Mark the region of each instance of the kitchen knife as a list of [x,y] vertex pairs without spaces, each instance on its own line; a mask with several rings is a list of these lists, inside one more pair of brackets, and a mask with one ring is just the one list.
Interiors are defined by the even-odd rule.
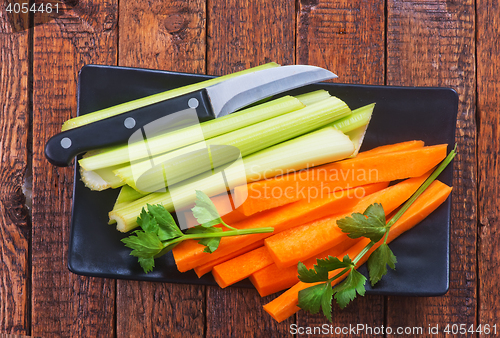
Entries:
[[133,133],[148,124],[167,115],[189,109],[195,110],[200,122],[224,116],[248,105],[270,96],[313,83],[337,77],[336,75],[329,71],[319,67],[303,65],[291,65],[262,70],[236,77],[203,89],[137,109],[59,133],[48,140],[45,149],[45,154],[49,162],[57,166],[68,166],[75,156],[86,151],[127,142]]

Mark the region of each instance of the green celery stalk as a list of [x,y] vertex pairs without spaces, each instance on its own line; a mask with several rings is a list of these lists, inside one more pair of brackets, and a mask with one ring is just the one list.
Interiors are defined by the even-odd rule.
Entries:
[[[137,226],[136,220],[143,207],[147,204],[161,204],[170,212],[186,207],[193,203],[196,198],[195,190],[200,190],[209,196],[213,196],[245,183],[275,176],[281,174],[339,160],[350,156],[355,150],[353,143],[340,131],[331,127],[327,127],[279,144],[243,158],[245,172],[241,175],[241,168],[237,166],[230,166],[224,169],[225,181],[222,185],[220,174],[205,173],[184,182],[169,187],[169,191],[164,193],[152,193],[121,208],[112,210],[109,214],[111,220],[117,221],[117,230],[124,232],[131,230]],[[175,209],[172,197],[175,196]]]
[[[357,109],[352,112],[355,117],[361,115],[366,116],[369,111],[368,121],[366,124],[356,128],[357,129],[351,129],[351,125],[343,123],[342,128],[345,134],[350,137],[351,141],[355,144],[355,152],[350,157],[356,157],[361,147],[373,112],[374,104],[371,104]],[[355,118],[351,120],[353,125],[358,125],[359,120]],[[360,120],[366,120],[365,118]],[[344,130],[348,130],[347,132]]]
[[129,203],[145,196],[145,195],[137,191],[131,187],[127,185],[125,185],[120,188],[120,192],[115,202],[113,209],[118,209],[125,206]]
[[353,110],[352,114],[348,116],[338,120],[331,124],[330,125],[335,128],[340,130],[346,133],[358,128],[359,128],[368,124],[371,118],[375,103],[373,103],[368,105],[361,107],[355,110]]
[[125,183],[121,178],[114,173],[114,171],[124,166],[114,166],[111,167],[100,169],[94,171],[90,171],[83,169],[85,168],[80,167],[80,176],[86,187],[92,190],[99,191],[105,190],[110,188],[113,189],[123,186]]
[[148,138],[147,140],[148,152],[144,151],[144,143],[140,142],[132,144],[125,144],[106,149],[93,156],[89,156],[80,160],[79,164],[87,170],[94,170],[126,163],[130,160],[132,154],[134,162],[144,157],[153,156],[172,151],[200,141],[204,139],[208,139],[234,131],[238,129],[305,107],[297,98],[287,96],[248,108],[235,113],[199,124],[187,127],[160,135]]
[[279,65],[273,62],[238,72],[215,78],[193,84],[167,91],[145,97],[107,108],[67,120],[62,127],[62,131],[85,125],[90,123],[126,112],[146,106],[191,92],[202,89],[231,78],[257,71],[270,68],[278,67]]
[[302,102],[303,104],[307,106],[323,100],[329,98],[331,95],[325,90],[318,90],[316,91],[307,93],[294,96],[296,98]]
[[[118,169],[114,172],[125,182],[134,188],[144,192],[152,192],[182,181],[211,169],[207,156],[206,146],[233,146],[231,147],[217,147],[211,148],[211,161],[219,163],[215,167],[235,160],[234,147],[238,149],[243,157],[277,144],[317,129],[340,118],[349,115],[351,111],[344,102],[334,96],[303,108],[229,133],[162,155],[153,158],[154,163],[159,164],[152,171],[150,159]],[[141,187],[136,186],[136,179],[141,176]]]

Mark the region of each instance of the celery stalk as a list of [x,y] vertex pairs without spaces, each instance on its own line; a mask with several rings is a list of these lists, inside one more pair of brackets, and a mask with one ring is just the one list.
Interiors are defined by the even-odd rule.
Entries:
[[296,98],[302,102],[303,104],[307,106],[315,103],[330,97],[331,95],[325,90],[318,90],[316,91],[307,93],[294,96]]
[[[169,186],[211,169],[210,164],[207,160],[207,146],[233,146],[231,147],[215,147],[211,155],[211,160],[219,162],[217,166],[234,161],[234,146],[238,149],[243,157],[279,143],[317,129],[340,118],[349,115],[351,111],[344,102],[335,97],[331,97],[306,107],[235,131],[162,155],[116,170],[115,173],[119,176],[129,185],[141,191],[155,191],[167,187],[166,177]],[[136,186],[136,180],[141,176],[141,187]],[[151,171],[151,161],[158,165]],[[208,166],[202,164],[208,162]]]
[[115,175],[113,171],[118,169],[123,166],[114,166],[111,167],[100,169],[94,171],[90,171],[83,169],[85,168],[80,167],[80,176],[86,187],[90,188],[92,190],[100,191],[105,190],[110,188],[114,189],[123,186],[125,183],[119,176]]
[[94,170],[129,162],[131,153],[135,160],[168,152],[200,141],[204,139],[208,139],[231,132],[238,129],[302,108],[305,105],[295,98],[290,96],[287,96],[248,108],[232,114],[202,123],[198,125],[194,125],[160,135],[148,138],[147,141],[148,152],[143,152],[144,142],[116,146],[100,152],[94,156],[86,157],[80,160],[79,164],[87,170]]
[[[125,185],[121,187],[120,192],[115,202],[113,209],[118,209],[125,206],[129,203],[145,196],[145,195],[139,192],[127,185]],[[114,221],[109,223],[109,224],[114,223]]]
[[182,87],[167,91],[145,97],[107,108],[94,112],[73,118],[63,123],[62,131],[85,125],[93,122],[113,116],[149,105],[168,99],[189,93],[194,91],[199,90],[223,81],[241,75],[269,68],[278,67],[279,65],[273,62],[234,73],[219,77]]
[[355,129],[359,128],[368,124],[371,118],[372,113],[376,103],[373,103],[368,105],[361,107],[355,110],[353,110],[352,114],[348,116],[338,120],[331,124],[330,125],[335,128],[340,130],[346,133]]
[[[137,226],[136,220],[143,207],[147,204],[161,204],[170,212],[190,205],[194,202],[196,197],[195,190],[201,190],[209,196],[213,196],[244,183],[271,177],[295,170],[300,170],[311,166],[315,166],[349,157],[355,151],[354,146],[347,136],[337,129],[331,127],[327,127],[271,147],[244,158],[244,175],[241,175],[237,166],[230,166],[224,169],[225,181],[221,184],[220,173],[213,175],[209,172],[190,179],[190,180],[169,187],[170,191],[163,193],[152,193],[123,207],[113,210],[109,213],[110,219],[116,221],[118,230],[124,232],[131,230]],[[175,195],[175,201],[171,197]]]

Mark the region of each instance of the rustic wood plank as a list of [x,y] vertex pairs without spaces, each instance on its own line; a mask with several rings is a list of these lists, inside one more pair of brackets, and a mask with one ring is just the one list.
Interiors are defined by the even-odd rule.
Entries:
[[335,82],[369,84],[384,84],[385,26],[384,2],[360,0],[351,1],[347,0],[338,1],[334,0],[299,0],[297,31],[297,63],[319,66],[331,70],[340,77]]
[[290,0],[284,1],[276,1],[266,0],[257,2],[240,0],[233,0],[221,2],[208,0],[208,10],[207,73],[213,75],[221,75],[238,71],[269,62],[275,62],[286,65],[295,63],[295,2]]
[[28,15],[14,15],[9,19],[5,10],[6,1],[0,4],[0,162],[2,163],[0,173],[0,262],[0,332],[23,335],[29,334],[30,306],[29,290],[30,276],[29,248],[31,234],[29,218],[22,189],[24,180],[29,178],[25,176],[28,166],[29,104],[29,87],[28,83],[29,63],[29,44]]
[[[295,60],[295,6],[294,1],[274,1],[268,0],[256,2],[237,0],[225,1],[227,2],[208,1],[208,19],[207,68],[209,74],[222,75],[273,61],[283,65],[294,64]],[[274,297],[268,297],[261,299],[256,290],[250,289],[207,287],[207,337],[255,337],[286,336],[288,331],[288,326],[294,319],[278,324],[261,308]]]
[[175,1],[155,1],[133,0],[120,3],[119,42],[119,64],[124,66],[139,67],[199,73],[205,74],[206,29],[205,24],[205,2],[201,0]]
[[[339,1],[324,0],[314,1],[304,1],[299,1],[297,35],[297,61],[301,64],[310,64],[324,67],[336,73],[340,77],[335,81],[345,83],[384,84],[384,59],[385,51],[384,42],[385,26],[384,3],[379,1],[351,1],[347,0]],[[368,323],[373,326],[380,326],[384,324],[384,298],[379,296],[360,297],[343,310],[334,304],[333,309],[334,313],[332,325],[338,327],[347,327],[361,323]],[[320,326],[328,322],[322,314],[312,315],[302,311],[297,314],[297,326]],[[370,336],[363,333],[360,337]],[[315,337],[321,335],[309,335]]]
[[[119,65],[198,73],[205,73],[205,1],[199,0],[155,1],[135,0],[122,2],[120,8],[119,37]],[[141,336],[162,337],[200,337],[204,336],[205,318],[205,286],[126,281],[119,280],[117,284],[117,337],[137,337]]]
[[72,192],[73,168],[56,168],[49,164],[44,157],[44,145],[48,138],[59,131],[63,121],[75,115],[76,103],[77,73],[82,66],[89,63],[108,64],[116,64],[116,43],[117,1],[111,0],[80,1],[74,10],[60,16],[56,19],[34,28],[33,121],[33,204],[32,259],[33,268],[32,299],[32,335],[47,337],[72,337],[76,336],[105,337],[114,335],[115,280],[77,276],[69,272],[67,266],[67,244],[69,240],[69,226]]
[[479,324],[486,325],[495,325],[500,317],[500,300],[497,281],[500,277],[500,254],[498,250],[500,246],[500,162],[500,113],[498,109],[500,105],[500,84],[498,80],[500,73],[500,43],[497,38],[500,27],[500,19],[499,2],[495,0],[480,0],[476,2],[477,16],[477,86],[478,142],[479,220],[478,263],[480,302],[478,307],[479,315]]
[[458,153],[454,165],[454,188],[452,196],[452,207],[450,281],[450,290],[445,296],[430,298],[414,298],[390,297],[388,301],[387,326],[422,326],[426,328],[430,325],[453,323],[473,324],[476,320],[476,242],[477,221],[476,216],[477,203],[475,99],[475,75],[474,62],[475,58],[474,19],[474,1],[412,1],[388,0],[387,85],[413,85],[453,87],[459,95],[459,107],[456,140],[458,144]]

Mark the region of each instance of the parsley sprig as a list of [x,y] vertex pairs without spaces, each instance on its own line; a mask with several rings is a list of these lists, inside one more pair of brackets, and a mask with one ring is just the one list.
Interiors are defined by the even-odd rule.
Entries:
[[[325,259],[318,259],[312,270],[308,269],[302,262],[298,262],[298,278],[305,283],[317,283],[313,286],[299,291],[299,307],[314,314],[319,312],[320,308],[330,322],[332,318],[332,298],[335,298],[339,308],[343,308],[359,294],[364,297],[366,277],[356,270],[357,264],[370,250],[375,244],[384,239],[383,243],[371,254],[367,262],[371,285],[374,286],[387,272],[387,266],[394,270],[397,262],[396,257],[390,249],[387,243],[388,234],[391,228],[416,200],[440,174],[454,158],[456,154],[456,146],[412,196],[387,223],[385,213],[381,204],[376,203],[369,206],[363,213],[354,213],[350,216],[336,221],[339,228],[351,238],[367,237],[372,241],[352,260],[347,254],[342,260],[331,256]],[[332,289],[331,283],[341,276],[346,276],[343,282]],[[335,271],[341,270],[329,279],[329,272]]]
[[[205,246],[204,252],[213,253],[218,247],[222,237],[274,232],[274,228],[270,227],[247,229],[237,229],[225,223],[221,218],[213,203],[207,195],[200,191],[196,191],[196,200],[195,205],[192,209],[193,214],[200,225],[194,227],[189,229],[184,233],[179,229],[170,213],[161,205],[147,205],[147,209],[143,208],[137,222],[141,229],[134,231],[129,237],[121,239],[125,246],[132,249],[130,254],[138,258],[138,262],[146,273],[152,271],[155,265],[154,260],[172,250],[175,246],[184,241],[190,239],[199,240],[198,243]],[[228,229],[224,232],[222,227],[214,227],[219,224]]]

